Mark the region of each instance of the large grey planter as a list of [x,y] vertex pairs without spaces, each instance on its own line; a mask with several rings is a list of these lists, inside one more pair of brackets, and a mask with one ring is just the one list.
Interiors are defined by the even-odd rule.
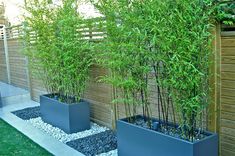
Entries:
[[64,131],[69,134],[90,129],[90,107],[88,102],[84,100],[82,100],[78,103],[72,104],[67,104],[59,101],[55,99],[50,98],[50,97],[49,93],[48,95],[44,95],[40,96],[40,108],[41,116],[43,121],[61,129]]
[[217,134],[206,132],[204,133],[209,136],[199,141],[193,142],[194,143],[177,138],[163,134],[159,132],[147,129],[127,122],[127,119],[117,120],[117,131],[118,153],[119,156],[218,156],[218,138]]

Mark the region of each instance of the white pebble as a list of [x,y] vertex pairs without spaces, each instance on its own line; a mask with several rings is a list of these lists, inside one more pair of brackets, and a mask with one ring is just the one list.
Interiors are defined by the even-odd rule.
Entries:
[[[37,117],[39,118],[33,118],[29,120],[25,120],[37,128],[45,132],[53,137],[58,140],[64,143],[81,138],[96,134],[103,132],[110,129],[106,128],[108,127],[103,127],[91,122],[91,129],[80,132],[69,134],[66,133],[62,130],[56,127],[51,126],[53,125],[48,124],[43,121],[42,121],[41,117]],[[117,151],[118,150],[113,150],[106,153],[102,153],[96,156],[118,156]]]
[[69,134],[66,133],[62,130],[56,127],[53,127],[53,126],[42,121],[41,117],[37,117],[39,118],[33,118],[29,120],[25,120],[30,123],[34,126],[50,135],[56,139],[64,143],[81,138],[85,137],[99,133],[103,132],[110,129],[100,126],[94,123],[91,123],[91,129],[80,132]]
[[118,156],[118,154],[117,149],[115,150],[113,150],[106,153],[102,153],[96,156]]

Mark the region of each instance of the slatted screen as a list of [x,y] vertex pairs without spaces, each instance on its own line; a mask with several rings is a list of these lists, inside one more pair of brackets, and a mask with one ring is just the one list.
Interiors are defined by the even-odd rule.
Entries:
[[222,32],[221,45],[222,45],[221,50],[221,104],[220,123],[220,134],[221,152],[221,156],[235,156],[235,31],[232,31],[228,32]]
[[[234,156],[235,154],[235,84],[235,31],[223,31],[221,39],[221,99],[220,109],[221,107],[220,116],[220,138],[221,156]],[[111,127],[112,123],[111,99],[112,97],[112,87],[108,84],[97,82],[97,77],[108,74],[108,70],[100,67],[96,65],[94,65],[91,70],[90,79],[86,89],[84,97],[91,102],[91,118],[95,121],[104,125]],[[11,36],[9,35],[8,43],[9,51],[9,57],[10,67],[12,79],[12,83],[21,87],[26,88],[28,83],[27,76],[27,70],[26,65],[27,61],[21,52],[22,52],[22,44],[16,36],[18,36],[13,34]],[[100,23],[97,21],[89,26],[85,25],[77,31],[82,31],[84,35],[84,39],[90,39],[96,42],[105,37],[105,34],[102,29],[96,27]],[[39,95],[46,93],[46,91],[42,84],[41,80],[36,77],[30,72],[30,89],[33,100],[39,101]],[[7,82],[7,77],[4,50],[3,42],[4,41],[0,40],[0,80]],[[152,89],[151,92],[150,100],[152,104],[151,107],[156,116],[158,111],[157,104],[157,94],[156,89],[153,82],[151,82],[150,85]],[[123,107],[119,106],[118,108],[120,112],[120,117],[124,116]],[[14,33],[19,35],[18,28],[14,28]],[[22,86],[18,85],[21,84]]]
[[0,81],[7,82],[8,82],[7,71],[6,62],[4,50],[4,44],[3,40],[0,40]]
[[19,26],[15,26],[6,28],[6,34],[7,42],[6,42],[8,49],[8,58],[5,57],[6,53],[5,49],[4,48],[4,44],[3,29],[1,29],[0,34],[0,80],[4,82],[8,82],[6,59],[8,59],[9,63],[10,77],[10,82],[12,85],[26,89],[29,89],[28,72],[27,64],[27,60],[23,53],[23,44],[21,40],[19,39],[21,35],[19,34],[22,33],[22,25],[17,25]]
[[27,59],[23,54],[23,43],[17,38],[11,38],[9,39],[8,40],[8,52],[9,60],[10,74],[11,84],[18,87],[29,90],[28,73],[27,63]]

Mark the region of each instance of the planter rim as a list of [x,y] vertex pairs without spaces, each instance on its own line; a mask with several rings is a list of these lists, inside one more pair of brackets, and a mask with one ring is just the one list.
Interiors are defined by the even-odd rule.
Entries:
[[[204,131],[205,134],[209,134],[207,136],[199,140],[197,140],[193,142],[192,142],[179,138],[169,135],[156,131],[149,129],[133,124],[126,121],[129,118],[123,118],[118,120],[117,121],[117,122],[121,122],[125,124],[128,124],[137,128],[138,128],[148,131],[152,133],[156,133],[160,135],[164,135],[163,136],[167,137],[181,141],[182,141],[189,144],[194,145],[204,140],[206,140],[213,137],[219,135],[216,133],[210,132],[208,131]],[[144,117],[141,115],[136,115],[136,117]],[[155,118],[150,118],[157,121],[160,121]]]
[[68,105],[76,105],[80,104],[84,102],[88,102],[82,98],[81,98],[79,102],[69,104],[64,102],[62,102],[53,98],[48,97],[48,95],[52,95],[54,93],[50,93],[48,94],[39,95],[42,96],[45,98],[49,99],[53,101],[55,101],[67,106]]

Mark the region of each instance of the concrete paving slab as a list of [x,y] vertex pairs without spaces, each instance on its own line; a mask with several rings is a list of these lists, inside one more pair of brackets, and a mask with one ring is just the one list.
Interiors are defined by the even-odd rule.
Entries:
[[17,110],[23,109],[29,107],[39,106],[39,103],[32,101],[28,101],[28,102],[9,105],[6,106],[2,108],[0,108],[0,118],[1,118],[14,127],[22,133],[27,136],[42,147],[44,148],[54,155],[63,156],[84,156],[83,154],[70,147],[63,143],[55,139],[49,135],[40,130],[35,127],[34,127],[25,121],[12,114],[11,112]]
[[14,96],[28,94],[29,92],[27,90],[16,87],[2,82],[0,82],[0,88],[1,96],[4,97]]

